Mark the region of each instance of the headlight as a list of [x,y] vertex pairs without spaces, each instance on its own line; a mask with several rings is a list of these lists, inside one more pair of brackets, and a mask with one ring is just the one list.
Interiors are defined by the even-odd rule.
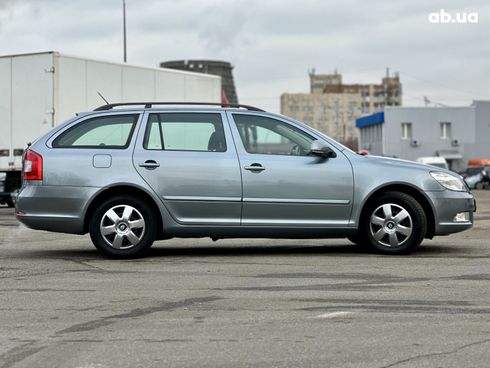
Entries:
[[450,190],[457,191],[465,191],[466,189],[465,185],[462,179],[459,178],[455,176],[442,172],[430,172],[430,175],[438,182],[444,187]]

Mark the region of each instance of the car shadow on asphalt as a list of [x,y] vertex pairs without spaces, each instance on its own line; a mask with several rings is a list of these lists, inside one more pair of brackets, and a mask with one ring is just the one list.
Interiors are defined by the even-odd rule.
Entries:
[[[274,245],[270,246],[246,245],[202,245],[174,246],[167,240],[168,244],[155,244],[139,261],[147,259],[181,257],[252,257],[275,256],[285,257],[290,256],[297,257],[326,256],[349,257],[405,257],[409,258],[416,257],[455,257],[468,255],[467,248],[458,246],[432,245],[422,246],[415,252],[409,255],[383,255],[367,251],[357,246],[348,244],[328,245]],[[106,259],[101,253],[88,245],[85,249],[76,248],[32,250],[20,251],[18,256],[33,258],[58,258]]]
[[451,246],[422,246],[415,252],[409,255],[401,255],[389,256],[366,250],[357,246],[348,244],[344,245],[289,245],[283,246],[279,245],[269,246],[221,246],[177,247],[167,246],[151,248],[147,254],[147,257],[163,257],[176,256],[180,257],[209,256],[223,256],[227,257],[242,256],[272,256],[276,255],[281,256],[304,256],[319,255],[349,257],[402,257],[425,256],[442,256],[446,254],[454,255],[462,252],[462,248]]

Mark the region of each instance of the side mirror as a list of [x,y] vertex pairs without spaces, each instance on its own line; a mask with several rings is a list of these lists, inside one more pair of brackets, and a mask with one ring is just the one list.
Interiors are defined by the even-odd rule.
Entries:
[[314,140],[311,145],[310,152],[311,154],[326,158],[333,158],[337,157],[337,156],[336,152],[324,143],[318,140]]

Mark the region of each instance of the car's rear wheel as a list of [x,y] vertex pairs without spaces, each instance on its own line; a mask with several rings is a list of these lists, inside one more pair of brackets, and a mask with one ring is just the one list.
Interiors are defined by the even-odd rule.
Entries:
[[411,196],[400,192],[388,192],[383,194],[369,204],[361,219],[360,238],[365,239],[368,246],[379,252],[389,254],[405,254],[413,251],[422,243],[427,231],[427,221],[425,213],[418,201]]
[[156,227],[155,216],[151,208],[143,201],[134,197],[117,196],[106,200],[97,208],[93,214],[89,224],[89,230],[92,241],[96,248],[109,257],[114,258],[134,258],[143,255],[148,248],[153,244],[156,236]]

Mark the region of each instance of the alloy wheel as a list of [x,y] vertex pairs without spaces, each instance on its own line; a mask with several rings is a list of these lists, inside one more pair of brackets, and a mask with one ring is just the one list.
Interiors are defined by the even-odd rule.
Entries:
[[371,234],[376,242],[384,246],[393,248],[401,246],[409,239],[413,231],[413,224],[412,219],[408,211],[398,204],[389,203],[378,206],[371,215],[369,225]]
[[137,245],[141,240],[145,232],[145,220],[139,211],[134,207],[127,205],[119,205],[111,208],[103,214],[100,224],[100,233],[104,241],[113,248],[118,249],[128,249]]

